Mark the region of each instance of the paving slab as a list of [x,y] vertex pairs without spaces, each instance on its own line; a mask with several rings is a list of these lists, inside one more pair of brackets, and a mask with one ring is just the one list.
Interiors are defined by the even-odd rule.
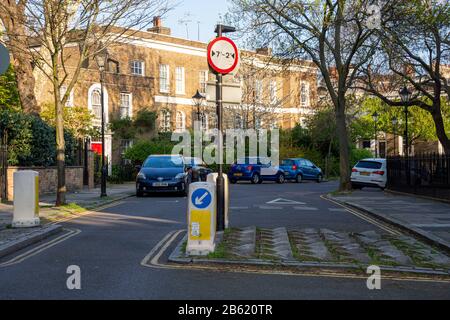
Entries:
[[364,190],[356,191],[351,194],[328,196],[332,199],[353,207],[375,216],[384,221],[410,232],[432,244],[440,247],[450,253],[450,229],[449,225],[450,217],[450,204],[416,197],[412,195],[411,196],[394,194],[386,192],[372,190],[368,191]]

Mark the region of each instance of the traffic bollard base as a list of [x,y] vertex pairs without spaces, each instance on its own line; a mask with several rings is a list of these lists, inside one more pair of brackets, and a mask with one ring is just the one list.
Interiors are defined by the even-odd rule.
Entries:
[[39,218],[32,218],[34,219],[30,219],[13,221],[11,225],[12,225],[13,228],[28,228],[37,227],[41,225],[40,220]]

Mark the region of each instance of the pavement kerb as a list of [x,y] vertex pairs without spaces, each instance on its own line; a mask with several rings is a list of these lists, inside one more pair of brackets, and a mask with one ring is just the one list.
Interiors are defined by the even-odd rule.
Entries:
[[[70,218],[69,220],[72,220],[85,215],[90,212],[94,212],[99,209],[103,207],[123,200],[134,196],[134,193],[129,193],[125,195],[114,199],[112,199],[95,205],[87,206],[86,206],[84,211],[77,212],[76,216]],[[57,215],[60,212],[58,209],[57,207],[52,207],[48,209],[51,210],[58,210],[58,211],[55,212],[43,218],[49,218],[53,215]],[[55,221],[50,221],[44,224],[45,225],[46,225],[52,224],[60,222],[57,220]],[[67,219],[62,218],[63,222]],[[72,202],[75,203],[76,205],[76,202]]]
[[436,247],[444,251],[448,254],[450,254],[450,243],[447,242],[429,233],[402,221],[384,214],[371,211],[360,205],[341,200],[330,195],[325,195],[325,197],[338,203],[344,206],[350,207],[350,208],[361,211],[366,214],[370,215],[382,221],[395,227],[416,237],[428,244]]
[[[257,267],[293,267],[299,269],[309,269],[316,268],[337,271],[349,270],[356,271],[364,271],[368,266],[353,264],[318,263],[314,262],[310,262],[306,263],[295,260],[281,260],[275,262],[257,259],[238,260],[218,259],[209,259],[194,257],[189,257],[182,254],[182,249],[183,243],[188,239],[186,234],[180,241],[168,257],[169,262],[181,265],[231,265],[237,265]],[[380,266],[381,271],[397,273],[404,273],[434,276],[450,276],[450,270],[425,268],[402,267]]]
[[46,239],[62,231],[62,225],[49,225],[51,226],[44,225],[40,231],[30,235],[27,235],[4,245],[0,246],[0,258],[6,256],[22,249],[36,243]]
[[[46,239],[62,231],[62,226],[57,224],[62,221],[50,221],[42,225],[42,231],[31,235],[27,235],[23,237],[2,246],[0,246],[0,258],[4,257],[31,245]],[[103,203],[87,207],[85,211],[77,213],[80,214],[85,213],[90,211],[94,211],[99,208],[134,196],[134,194],[126,194],[126,195],[113,199],[103,202]],[[69,220],[78,218],[76,216]],[[56,211],[54,214],[55,215],[59,214]]]
[[427,200],[444,203],[446,204],[450,204],[450,200],[448,200],[437,198],[420,195],[402,192],[389,189],[388,189],[383,190],[387,193],[393,194],[395,195],[399,195],[411,197],[415,197]]

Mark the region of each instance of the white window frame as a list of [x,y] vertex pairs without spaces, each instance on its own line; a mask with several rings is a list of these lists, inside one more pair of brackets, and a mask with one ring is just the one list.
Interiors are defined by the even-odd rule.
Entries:
[[277,85],[277,81],[276,80],[272,80],[270,83],[270,98],[271,104],[276,104],[278,99],[277,94],[278,89]]
[[199,72],[199,83],[200,93],[205,95],[207,92],[207,87],[209,79],[209,71],[207,70],[203,70]]
[[300,84],[300,104],[302,107],[306,107],[309,106],[310,96],[310,87],[308,82],[306,82],[302,81]]
[[[161,64],[159,67],[159,72],[160,92],[163,93],[169,93],[170,91],[170,69],[169,65],[165,64]],[[165,74],[165,78],[163,78],[163,74]]]
[[[74,90],[72,89],[66,102],[65,106],[68,107],[73,107],[74,105]],[[67,86],[61,86],[60,89],[60,95],[61,99],[63,98],[67,91]]]
[[[97,89],[94,89],[91,93],[92,112],[93,112],[94,115],[96,120],[101,120],[102,115],[101,104],[101,90]],[[98,95],[98,102],[97,104],[94,98],[94,94]]]
[[[184,112],[180,110],[176,112],[176,132],[184,132],[186,129],[186,116]],[[181,118],[178,117],[182,116],[181,117]]]
[[183,67],[176,67],[176,80],[175,78],[176,86],[176,94],[184,95],[185,93],[185,68]]
[[[132,110],[132,93],[122,92],[120,94],[120,116],[122,119],[125,118],[132,118],[133,113]],[[128,97],[128,106],[124,106],[123,103],[123,99],[121,98],[126,97],[124,96]],[[126,108],[127,108],[127,114],[125,114],[121,111]]]
[[[145,74],[145,62],[141,60],[132,60],[130,64],[130,71],[132,75],[140,76],[144,76]],[[136,64],[140,64],[140,66],[136,66]],[[141,72],[136,72],[138,70]]]
[[262,102],[263,88],[263,84],[262,80],[255,80],[255,102],[260,103]]
[[171,112],[168,110],[161,110],[160,115],[161,119],[160,120],[160,131],[163,132],[170,132],[171,130]]

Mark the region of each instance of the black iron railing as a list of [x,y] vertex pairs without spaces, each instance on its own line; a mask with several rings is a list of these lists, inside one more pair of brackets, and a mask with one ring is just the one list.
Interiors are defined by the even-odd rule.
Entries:
[[425,154],[409,157],[391,157],[387,159],[388,175],[388,188],[395,191],[405,192],[448,200],[450,200],[450,155],[430,154]]

